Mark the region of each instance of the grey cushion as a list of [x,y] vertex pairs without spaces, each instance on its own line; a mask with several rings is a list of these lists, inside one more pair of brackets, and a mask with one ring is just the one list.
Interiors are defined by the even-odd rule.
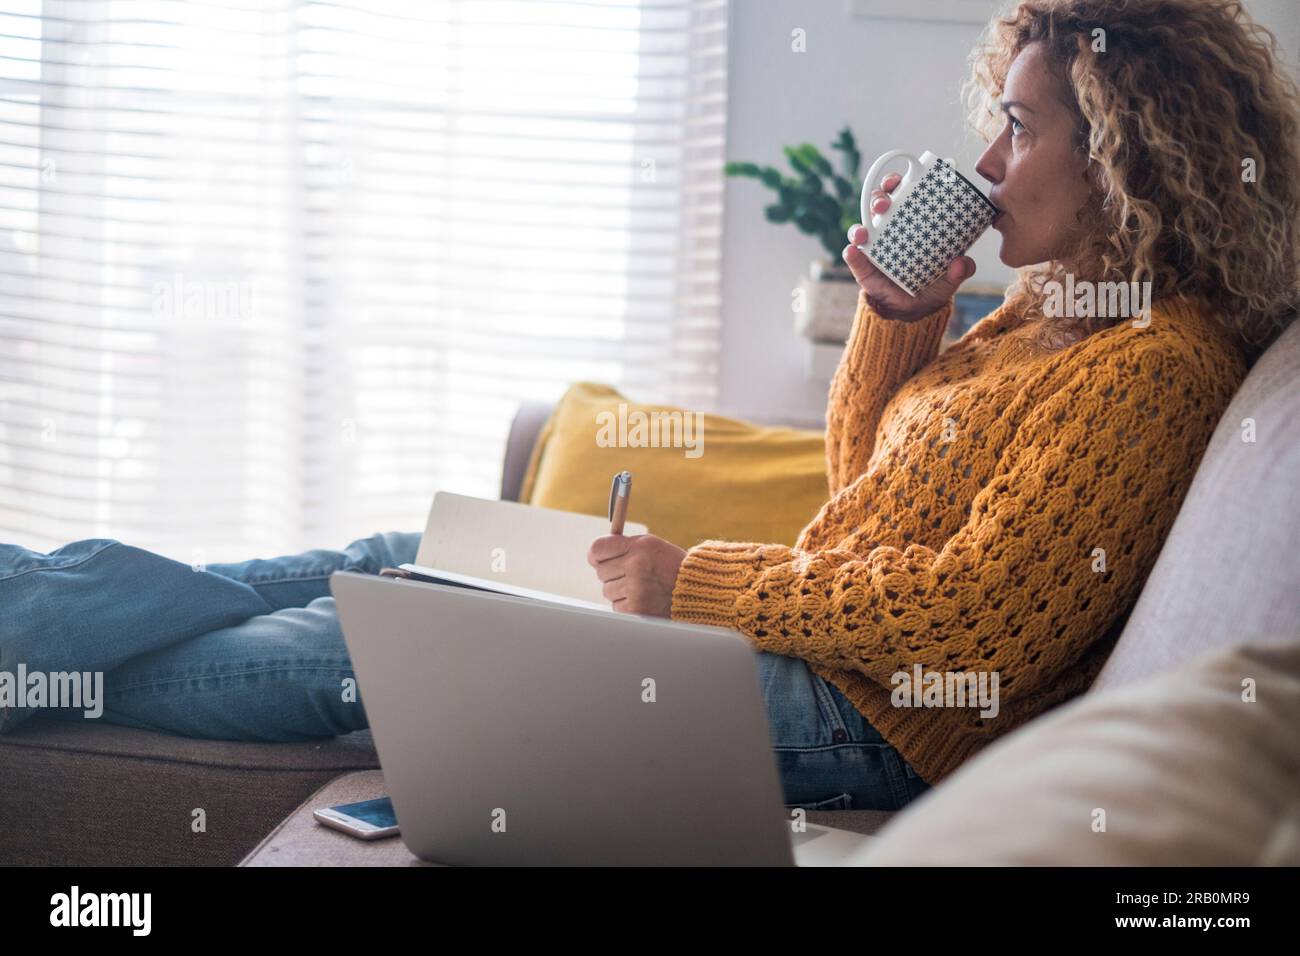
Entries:
[[[1246,642],[1279,642],[1300,637],[1300,564],[1296,546],[1300,539],[1300,356],[1300,322],[1294,322],[1255,363],[1215,430],[1169,536],[1113,651],[1089,692],[1095,692],[1167,671],[1216,648]],[[1255,442],[1242,441],[1242,421],[1255,420]]]
[[[1295,727],[1300,721],[1300,641],[1280,644],[1248,644],[1219,649],[1180,668],[1102,693],[1088,693],[994,741],[938,786],[901,811],[852,862],[860,865],[1013,866],[1300,866],[1300,750],[1294,745]],[[1253,696],[1243,694],[1245,677],[1255,680]]]
[[500,490],[500,499],[510,501],[518,501],[529,459],[537,438],[555,406],[549,402],[524,402],[519,407],[512,421],[503,458],[502,478]]
[[[105,724],[74,723],[38,717],[0,739],[0,865],[234,865],[305,798],[341,773],[378,767],[370,731],[305,743],[244,743],[194,739]],[[194,810],[204,810],[206,832],[193,831]]]

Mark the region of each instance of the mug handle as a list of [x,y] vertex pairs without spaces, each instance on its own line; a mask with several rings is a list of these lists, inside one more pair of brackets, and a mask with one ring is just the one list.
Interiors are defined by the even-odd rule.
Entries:
[[[873,164],[864,181],[860,201],[861,223],[870,225],[868,240],[857,247],[865,253],[872,243],[885,214],[875,213],[871,210],[871,193],[874,189],[880,173],[891,160],[901,157],[907,161],[908,167],[893,195],[897,195],[909,186],[917,170],[923,167],[921,161],[904,150],[891,150],[878,158]],[[895,205],[891,202],[891,212]]]

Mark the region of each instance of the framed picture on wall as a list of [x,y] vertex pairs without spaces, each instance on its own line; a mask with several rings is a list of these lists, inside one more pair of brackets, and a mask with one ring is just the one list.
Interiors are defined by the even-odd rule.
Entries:
[[966,22],[987,22],[1003,4],[1003,0],[848,0],[850,12],[857,16],[873,18]]

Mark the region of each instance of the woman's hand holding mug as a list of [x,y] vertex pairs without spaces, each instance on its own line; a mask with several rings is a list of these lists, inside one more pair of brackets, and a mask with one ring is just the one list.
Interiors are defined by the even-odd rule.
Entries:
[[[861,215],[870,225],[856,224],[849,229],[843,257],[863,291],[868,304],[883,318],[901,321],[917,321],[945,305],[963,282],[975,273],[975,261],[963,253],[992,223],[999,211],[977,187],[960,175],[952,164],[927,151],[919,159],[901,150],[892,150],[875,161],[863,185]],[[906,174],[889,173],[873,186],[886,164],[896,159],[907,162]]]
[[[866,295],[867,304],[882,318],[901,321],[916,321],[932,313],[951,299],[962,282],[974,275],[977,266],[970,256],[960,256],[948,265],[946,273],[915,296],[908,294],[877,268],[858,247],[869,239],[869,228],[859,223],[850,227],[847,236],[849,243],[841,255]],[[890,194],[903,179],[898,173],[890,173],[871,194],[871,210],[881,214],[890,208]]]

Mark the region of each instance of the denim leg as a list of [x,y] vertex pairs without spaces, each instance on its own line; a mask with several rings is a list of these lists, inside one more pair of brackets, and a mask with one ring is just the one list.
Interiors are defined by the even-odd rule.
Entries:
[[230,579],[196,571],[192,566],[108,539],[93,539],[70,543],[46,555],[9,545],[0,545],[0,669],[11,670],[21,662],[31,671],[108,671],[139,655],[273,610],[253,587]]
[[759,677],[773,748],[788,808],[897,810],[930,788],[895,749],[857,711],[835,687],[811,672],[802,659],[757,651]]
[[404,533],[379,533],[353,542],[342,550],[316,549],[290,556],[233,563],[207,565],[206,571],[249,585],[274,609],[306,607],[310,602],[330,594],[328,580],[331,573],[342,570],[376,574],[382,568],[414,563],[422,535],[418,532]]
[[[345,734],[369,726],[338,621],[333,597],[321,597],[302,608],[285,608],[137,657],[104,676],[104,721],[197,738],[246,741],[299,741]],[[79,710],[52,713],[67,720],[86,719]]]
[[[195,567],[108,539],[79,540],[45,555],[9,545],[0,545],[0,668],[12,673],[23,663],[28,672],[87,671],[109,674],[136,658],[239,625],[249,619],[308,604],[328,594],[328,575],[335,570],[377,571],[383,565],[413,562],[420,533],[391,533],[358,540],[341,551],[317,550],[273,559]],[[31,714],[31,709],[0,708],[0,731],[10,731]],[[245,645],[204,645],[221,651],[238,653]],[[320,618],[333,616],[332,601]]]

